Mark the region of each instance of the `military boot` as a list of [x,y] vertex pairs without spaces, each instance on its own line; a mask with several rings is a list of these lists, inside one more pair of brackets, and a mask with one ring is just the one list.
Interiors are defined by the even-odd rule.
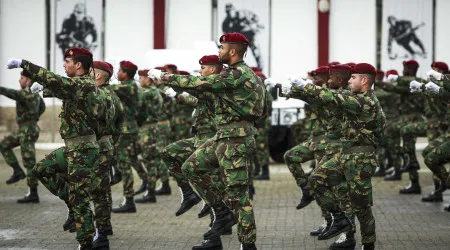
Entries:
[[149,188],[146,192],[143,197],[135,200],[136,203],[156,203],[156,199],[155,192],[154,190]]
[[182,187],[180,188],[182,200],[180,207],[178,210],[175,215],[178,216],[182,215],[190,209],[201,201],[201,199],[193,190],[188,184],[186,187]]
[[25,173],[20,166],[21,165],[15,164],[17,165],[12,166],[13,170],[13,172],[12,176],[8,179],[6,181],[7,184],[12,184],[17,182],[21,180],[22,179],[26,178],[26,174]]
[[318,240],[326,240],[331,238],[341,233],[349,231],[352,227],[352,225],[350,221],[346,215],[342,212],[337,212],[333,213],[333,221],[329,229],[330,230],[324,231],[318,236]]
[[231,227],[237,223],[237,220],[234,214],[226,205],[221,202],[221,203],[217,204],[212,207],[212,211],[214,215],[214,220],[211,227],[209,231],[204,234],[204,239],[208,239],[216,237],[218,237],[227,229]]
[[261,170],[260,166],[257,162],[256,164],[255,162],[254,167],[252,174],[254,177],[259,175]]
[[384,167],[382,167],[380,166],[376,171],[373,176],[374,177],[384,177],[386,174]]
[[355,249],[356,245],[356,241],[353,232],[347,232],[345,233],[341,233],[340,237],[334,242],[329,246],[329,249],[334,249],[332,250],[339,249]]
[[244,250],[257,250],[255,243],[242,243],[241,246],[241,248],[239,249]]
[[270,180],[270,174],[268,165],[263,165],[262,167],[262,171],[260,175],[254,177],[254,180]]
[[130,198],[126,198],[125,202],[119,207],[117,208],[113,208],[112,211],[114,213],[136,213],[136,207],[132,197]]
[[401,180],[402,178],[401,174],[399,170],[395,169],[391,175],[389,176],[387,176],[383,179],[386,181],[394,181]]
[[91,250],[92,248],[92,244],[82,245],[81,244],[79,245],[78,246],[77,250]]
[[39,203],[39,197],[37,191],[37,186],[34,186],[29,188],[29,192],[24,198],[20,199],[17,200],[18,203]]
[[204,203],[202,208],[200,212],[198,214],[198,218],[202,218],[208,215],[209,213],[210,215],[211,209],[206,203]]
[[385,175],[388,176],[392,175],[394,173],[395,169],[394,167],[390,167],[386,169],[385,170]]
[[416,170],[420,169],[420,166],[415,155],[410,155],[406,154],[404,158],[404,163],[400,170],[401,173],[408,172],[411,170]]
[[108,235],[107,232],[100,232],[97,230],[92,243],[92,249],[98,249],[105,250],[109,250],[109,241],[107,235]]
[[365,243],[367,244],[363,244],[362,249],[363,250],[374,250],[375,248],[375,244],[373,243]]
[[167,180],[163,182],[161,188],[157,189],[155,193],[157,195],[170,195],[171,193],[171,189],[169,184],[169,180]]
[[434,180],[434,185],[435,189],[433,192],[426,196],[422,197],[422,202],[443,202],[443,197],[442,192],[439,191],[440,189],[441,184],[439,180]]
[[331,226],[332,222],[333,221],[331,216],[326,218],[325,218],[324,222],[319,228],[312,231],[310,233],[311,236],[317,236],[321,234],[323,232],[328,231]]
[[301,187],[302,193],[302,197],[300,202],[297,206],[296,209],[298,209],[298,210],[303,208],[310,204],[314,199],[313,195],[311,194],[309,188],[308,189],[307,185],[304,185],[302,186]]
[[142,179],[142,182],[139,188],[135,191],[134,195],[138,195],[145,192],[147,189],[148,181],[144,179],[143,181]]
[[113,230],[111,222],[109,220],[108,225],[105,230],[106,234],[109,236],[113,235]]
[[450,204],[448,205],[445,207],[444,206],[444,211],[450,212]]
[[[220,234],[223,235],[232,235],[232,226],[231,226],[227,228]],[[209,227],[211,228],[214,222],[214,213],[210,212],[210,222]]]
[[116,165],[113,165],[112,170],[113,170],[113,174],[111,176],[110,185],[112,186],[120,182],[121,182],[122,178],[122,175],[120,171]]
[[421,188],[418,180],[412,180],[410,184],[406,187],[400,190],[399,193],[402,194],[421,194]]
[[222,250],[223,248],[220,236],[217,236],[212,238],[203,240],[201,243],[192,247],[192,250]]
[[64,231],[68,231],[71,232],[71,233],[76,231],[75,221],[74,214],[70,208],[69,209],[68,216],[63,226]]
[[255,192],[255,189],[253,184],[249,184],[249,197],[252,201],[254,196]]

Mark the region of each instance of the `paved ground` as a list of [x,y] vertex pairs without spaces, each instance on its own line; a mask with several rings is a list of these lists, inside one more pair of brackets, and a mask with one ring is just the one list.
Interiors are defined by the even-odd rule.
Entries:
[[[375,205],[373,209],[377,224],[377,249],[450,249],[450,213],[443,211],[443,205],[450,202],[450,192],[446,193],[444,204],[425,204],[420,201],[421,195],[400,196],[397,191],[408,183],[408,178],[404,174],[403,181],[386,183],[380,179],[373,179]],[[256,194],[254,203],[258,234],[257,249],[326,249],[333,240],[319,241],[314,237],[309,236],[309,231],[322,223],[317,205],[313,204],[300,211],[294,209],[300,197],[300,192],[296,186],[285,165],[271,165],[272,177],[271,181],[261,181],[256,183]],[[74,234],[63,232],[62,225],[66,218],[66,210],[64,204],[43,188],[39,189],[41,204],[21,205],[16,203],[16,199],[22,197],[26,191],[26,181],[7,186],[4,181],[12,173],[0,156],[0,249],[76,249],[77,245]],[[114,234],[110,239],[111,249],[188,249],[201,240],[201,236],[207,229],[209,218],[197,219],[196,215],[200,208],[200,204],[190,211],[180,217],[175,217],[174,214],[179,204],[179,193],[172,181],[173,195],[164,197],[158,197],[158,203],[150,205],[138,205],[136,214],[112,215]],[[423,195],[432,191],[431,175],[429,171],[420,171]],[[238,249],[237,236],[223,236],[224,249]],[[122,188],[116,185],[113,189],[113,198],[116,206],[120,201]],[[42,158],[47,151],[38,150],[38,159]],[[359,228],[356,246],[360,247]]]

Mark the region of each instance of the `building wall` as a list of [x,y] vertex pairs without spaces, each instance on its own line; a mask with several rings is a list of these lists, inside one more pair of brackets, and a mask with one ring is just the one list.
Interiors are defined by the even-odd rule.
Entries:
[[450,23],[448,12],[450,8],[450,1],[446,0],[436,0],[436,21],[435,32],[436,30],[435,39],[435,61],[443,61],[450,65],[450,51],[449,46],[450,36],[449,21]]

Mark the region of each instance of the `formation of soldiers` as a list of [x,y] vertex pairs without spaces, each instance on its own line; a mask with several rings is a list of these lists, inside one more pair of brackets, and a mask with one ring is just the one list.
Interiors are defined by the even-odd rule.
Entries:
[[[305,108],[306,118],[293,126],[299,144],[285,153],[286,163],[303,195],[296,209],[302,209],[315,200],[319,206],[325,221],[312,235],[324,240],[340,235],[329,249],[355,248],[355,217],[359,219],[363,249],[374,249],[376,239],[375,220],[372,213],[372,196],[371,177],[384,176],[392,169],[386,180],[401,180],[401,172],[409,172],[411,184],[400,193],[420,193],[417,170],[419,166],[415,154],[415,141],[418,136],[427,136],[430,142],[423,153],[426,164],[434,174],[436,190],[423,201],[442,201],[442,193],[450,185],[449,174],[444,165],[450,158],[448,99],[450,76],[447,65],[441,62],[434,62],[426,80],[415,77],[419,65],[414,61],[405,61],[403,76],[387,71],[387,81],[371,64],[334,62],[309,72],[309,79],[294,77],[282,84],[264,76],[260,69],[248,67],[243,60],[250,42],[240,32],[221,35],[219,55],[206,55],[199,59],[200,76],[192,76],[171,64],[150,69],[140,69],[131,61],[121,61],[117,76],[119,84],[109,85],[114,69],[108,62],[94,60],[91,52],[82,48],[70,48],[64,53],[66,77],[55,74],[26,60],[12,59],[8,61],[8,69],[22,68],[19,91],[0,87],[0,93],[17,101],[17,120],[19,130],[4,139],[0,145],[1,151],[14,173],[6,182],[14,183],[26,177],[30,191],[19,203],[39,203],[37,190],[38,180],[53,194],[65,202],[69,215],[62,228],[75,233],[80,249],[109,249],[108,236],[113,234],[111,213],[136,213],[135,203],[156,203],[156,195],[170,195],[169,174],[175,180],[182,194],[182,202],[175,215],[180,216],[203,200],[204,205],[198,217],[211,216],[210,228],[203,236],[202,242],[191,249],[222,249],[221,235],[232,234],[232,227],[237,224],[237,233],[242,249],[256,249],[256,227],[252,201],[255,191],[252,180],[269,180],[268,136],[273,88],[279,88],[281,97],[301,99],[308,104]],[[66,144],[36,163],[34,145],[39,135],[38,119],[46,109],[40,91],[45,96],[62,99],[60,134]],[[118,208],[112,208],[111,185],[123,183],[124,202]],[[21,147],[25,173],[11,150],[17,146]],[[138,174],[141,184],[135,192],[132,168]],[[311,172],[305,174],[301,164],[311,160]],[[155,188],[158,179],[163,183],[160,189]],[[134,80],[137,72],[140,89]],[[393,102],[399,109],[392,110]],[[90,200],[94,205],[94,212],[90,206]]]

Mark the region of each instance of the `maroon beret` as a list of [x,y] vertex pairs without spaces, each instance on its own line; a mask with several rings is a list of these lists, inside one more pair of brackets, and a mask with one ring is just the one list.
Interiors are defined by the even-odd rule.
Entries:
[[345,64],[346,65],[347,65],[351,67],[351,68],[355,66],[356,64],[357,63],[350,62]]
[[255,71],[255,74],[260,77],[262,78],[266,78],[266,77],[262,71]]
[[398,75],[398,72],[395,70],[391,69],[391,70],[386,71],[386,77],[390,75]]
[[383,72],[385,71],[380,70],[377,70],[376,73],[378,75],[382,75],[383,77],[385,73]]
[[138,70],[138,74],[139,76],[143,76],[147,77],[148,75],[149,69],[141,69],[143,70]]
[[137,71],[138,67],[133,63],[129,61],[121,61],[120,64],[120,68],[134,71]]
[[371,64],[365,63],[358,63],[352,68],[351,72],[354,74],[363,74],[376,75],[376,70]]
[[177,66],[174,64],[167,64],[163,67],[166,69],[175,70],[176,71],[177,70]]
[[236,43],[245,44],[249,44],[249,42],[247,38],[242,34],[237,32],[235,32],[231,33],[224,34],[219,38],[220,43]]
[[159,66],[155,67],[155,69],[165,71],[165,70],[164,66]]
[[102,70],[107,71],[110,76],[113,74],[113,66],[110,64],[106,62],[102,61],[94,61],[93,64],[93,68]]
[[411,66],[417,68],[419,67],[419,63],[415,60],[410,60],[408,61],[403,61],[403,65],[406,66]]
[[221,64],[219,57],[216,55],[206,55],[199,59],[199,64],[202,65],[214,65]]
[[351,72],[351,67],[347,65],[343,64],[339,64],[337,65],[333,65],[329,66],[329,73],[330,75],[336,73],[346,73],[350,74]]
[[448,65],[444,62],[442,62],[436,61],[438,62],[433,62],[431,65],[431,67],[437,68],[444,71],[444,73],[449,71]]
[[338,65],[341,63],[337,61],[331,61],[333,62],[329,62],[328,65],[329,66]]
[[177,74],[180,75],[190,75],[190,73],[186,71],[180,70],[179,70]]
[[254,72],[261,71],[262,71],[262,69],[258,67],[251,67],[251,68]]
[[84,48],[72,47],[74,48],[69,48],[69,49],[65,51],[64,55],[65,59],[66,57],[83,56],[88,56],[93,57],[93,54],[88,50]]
[[316,76],[314,75],[323,74],[329,74],[329,67],[327,66],[320,66],[320,67],[312,71],[311,70],[311,75]]

